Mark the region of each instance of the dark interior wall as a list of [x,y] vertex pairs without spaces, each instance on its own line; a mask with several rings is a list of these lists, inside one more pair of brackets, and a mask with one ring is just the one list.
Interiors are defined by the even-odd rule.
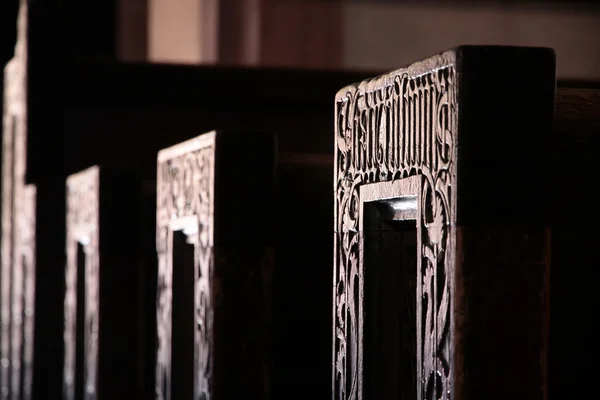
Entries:
[[[8,61],[12,58],[14,51],[14,45],[16,41],[16,23],[19,0],[2,0],[0,3],[0,72],[3,72],[0,75],[0,110],[4,110],[4,95],[4,86],[3,71],[7,61]],[[3,123],[0,119],[0,149],[2,148],[2,127]],[[2,176],[2,153],[0,150],[0,177]],[[2,201],[0,197],[0,207],[1,209]],[[0,217],[0,225],[1,223],[1,215]]]
[[449,48],[464,44],[481,45],[502,45],[548,47],[555,49],[557,58],[557,74],[560,79],[600,80],[600,2],[595,6],[582,3],[518,1],[513,2],[484,0],[476,5],[471,5],[465,1],[440,1],[426,0],[422,3],[403,0],[378,0],[372,3],[361,0],[348,0],[344,5],[344,66],[362,69],[372,69],[393,70]]
[[19,0],[4,0],[0,2],[0,66],[4,67],[5,63],[12,57],[16,38],[16,22]]
[[[72,55],[111,57],[115,56],[117,49],[117,27],[118,21],[117,0],[38,0],[30,1],[30,18],[34,16],[41,19],[34,25],[47,27],[43,32],[47,34],[60,29],[64,36],[60,43],[49,43],[57,51],[59,46],[69,48]],[[20,0],[1,0],[0,5],[0,62],[2,66],[12,57],[16,38],[16,23]],[[35,13],[42,9],[44,13]],[[61,22],[55,19],[60,16]],[[51,10],[51,14],[45,14]]]
[[72,46],[73,51],[77,54],[112,58],[116,56],[117,49],[116,42],[117,42],[116,33],[117,18],[116,0],[65,0],[63,6],[70,28],[66,38]]

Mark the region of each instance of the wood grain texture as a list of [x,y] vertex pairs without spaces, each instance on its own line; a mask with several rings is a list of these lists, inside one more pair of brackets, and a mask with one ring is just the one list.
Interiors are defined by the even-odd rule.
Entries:
[[7,398],[13,393],[21,396],[22,378],[31,374],[30,370],[22,370],[23,366],[28,369],[32,364],[23,362],[21,350],[31,354],[33,343],[32,337],[23,338],[25,293],[22,280],[26,271],[23,264],[20,245],[23,240],[28,241],[28,237],[21,238],[20,235],[29,233],[20,229],[22,223],[31,228],[25,215],[31,208],[35,201],[35,191],[26,191],[25,185],[27,110],[27,26],[28,18],[27,7],[22,4],[19,10],[17,41],[13,58],[9,61],[4,70],[3,114],[2,129],[3,136],[2,161],[2,238],[1,251],[2,255],[0,299],[1,307],[0,356],[3,361],[0,374],[1,389],[0,396]]
[[[364,392],[364,307],[365,265],[359,251],[363,247],[360,226],[363,217],[359,202],[360,188],[366,184],[391,181],[419,175],[421,184],[418,196],[417,236],[419,241],[417,271],[417,395],[419,399],[500,398],[546,398],[547,302],[531,302],[531,297],[544,298],[547,292],[549,201],[538,201],[548,197],[547,177],[542,173],[549,164],[555,78],[554,52],[547,49],[465,46],[437,55],[409,67],[340,90],[336,96],[335,153],[335,186],[334,339],[333,391],[335,399],[364,399],[372,394]],[[514,329],[509,321],[516,314],[531,322],[532,339],[523,340],[516,348],[529,348],[531,352],[507,351],[504,341]],[[529,238],[533,257],[520,257],[519,248],[506,244]],[[526,59],[535,66],[537,74],[525,76],[515,61]],[[535,276],[536,284],[505,288],[511,280],[529,282],[532,278],[522,278],[526,270]],[[472,286],[472,281],[492,282],[495,276],[508,276],[495,289],[486,284]],[[525,89],[528,95],[516,99],[512,93]],[[472,291],[486,287],[494,296]],[[488,256],[491,250],[499,253],[498,262]],[[494,324],[483,323],[489,317],[497,320]],[[483,315],[476,311],[485,303]],[[520,201],[513,201],[516,192]]]
[[[146,181],[155,181],[157,174],[156,151],[196,135],[200,131],[217,127],[236,129],[243,135],[252,130],[277,131],[280,148],[291,154],[296,154],[290,162],[296,165],[311,164],[302,159],[307,153],[314,154],[312,164],[328,163],[327,151],[332,147],[327,135],[332,106],[328,100],[339,86],[366,76],[360,73],[266,69],[190,67],[170,65],[123,64],[107,61],[83,61],[68,63],[58,62],[42,67],[42,63],[28,63],[26,78],[11,75],[8,79],[29,97],[19,99],[28,117],[17,122],[26,127],[19,136],[24,149],[21,154],[6,146],[4,160],[12,169],[12,157],[23,163],[23,182],[34,182],[43,201],[38,201],[36,207],[36,294],[34,393],[61,395],[64,350],[62,326],[65,281],[51,271],[62,270],[64,263],[65,177],[92,165],[112,165],[140,168]],[[246,88],[247,92],[222,90],[225,83]],[[57,162],[47,163],[48,154],[55,154]],[[53,126],[53,135],[47,135],[47,126]],[[11,185],[15,180],[3,179],[4,185]],[[5,190],[6,199],[13,195]],[[43,53],[36,52],[36,57],[43,57]],[[5,121],[12,121],[5,112]]]
[[174,287],[174,235],[180,230],[186,237],[186,242],[193,246],[194,304],[194,325],[186,328],[193,331],[193,343],[183,343],[188,352],[193,349],[193,366],[179,371],[192,380],[194,398],[228,398],[232,395],[252,395],[262,397],[270,391],[266,374],[269,370],[268,325],[269,292],[271,267],[270,259],[272,183],[274,167],[274,140],[271,134],[236,134],[229,132],[211,132],[163,150],[158,154],[157,211],[156,242],[159,264],[157,297],[158,345],[156,377],[156,396],[160,399],[171,399],[174,392],[172,369],[172,350],[178,341],[185,340],[187,335],[171,323],[175,298]]
[[554,142],[552,172],[553,179],[552,238],[552,270],[550,282],[550,319],[549,398],[555,400],[571,397],[585,396],[589,389],[580,382],[594,380],[594,371],[586,367],[588,358],[597,355],[594,344],[596,340],[593,330],[589,328],[588,318],[599,306],[594,283],[600,278],[597,258],[593,252],[584,249],[596,249],[600,244],[597,229],[599,218],[595,210],[596,198],[589,184],[596,181],[598,156],[600,152],[600,91],[591,84],[587,84],[588,88],[572,85],[557,90],[554,130]]
[[[144,296],[147,288],[143,270],[152,268],[142,254],[141,235],[143,230],[142,215],[142,183],[140,174],[133,170],[95,166],[67,178],[67,241],[66,248],[67,260],[65,274],[66,285],[64,308],[65,319],[64,398],[75,399],[82,395],[85,399],[108,398],[144,398],[146,390],[144,378],[145,342],[154,337],[153,331],[146,332]],[[77,365],[76,358],[80,353],[83,362]],[[77,301],[85,302],[78,306]],[[84,282],[77,282],[84,277]]]
[[[98,340],[99,322],[99,286],[100,252],[99,248],[100,214],[99,198],[100,194],[100,172],[98,167],[94,167],[71,176],[67,180],[67,214],[66,218],[67,234],[65,281],[66,281],[65,304],[64,340],[65,346],[63,382],[65,399],[74,400],[85,392],[84,399],[97,399]],[[82,394],[76,394],[76,352],[83,352],[83,387],[77,389],[82,390]],[[77,315],[79,286],[83,287],[84,297],[84,314]],[[77,264],[83,261],[78,260],[78,245],[82,245],[85,259],[82,266]],[[83,337],[79,343],[77,326],[83,326]],[[82,274],[78,273],[78,268],[84,268]],[[84,350],[75,348],[80,344]],[[77,282],[84,277],[85,282]],[[78,320],[81,315],[84,320]]]

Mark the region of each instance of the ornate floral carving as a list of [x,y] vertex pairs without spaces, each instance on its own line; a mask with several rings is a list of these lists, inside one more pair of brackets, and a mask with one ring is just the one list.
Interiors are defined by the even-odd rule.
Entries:
[[439,57],[408,69],[400,70],[341,90],[336,97],[335,230],[334,301],[334,398],[342,400],[362,399],[363,337],[364,310],[363,305],[364,265],[360,257],[361,235],[359,231],[361,215],[359,193],[361,185],[396,180],[419,174],[422,180],[420,198],[420,256],[418,260],[417,311],[417,361],[418,391],[420,399],[452,399],[450,337],[450,298],[452,291],[450,279],[454,253],[451,249],[455,196],[452,187],[454,183],[456,150],[454,146],[456,121],[455,92],[455,69],[448,57]]
[[22,354],[28,354],[33,351],[31,342],[26,339],[22,341],[25,327],[22,313],[26,308],[27,295],[22,284],[27,267],[23,266],[20,254],[21,244],[21,230],[20,221],[26,218],[23,214],[28,205],[26,197],[30,194],[25,188],[25,181],[24,177],[26,161],[27,110],[27,33],[28,11],[27,2],[21,1],[18,19],[18,34],[14,57],[7,64],[4,70],[4,89],[2,169],[2,239],[0,254],[2,261],[0,283],[1,319],[0,342],[1,371],[0,378],[1,387],[0,394],[1,398],[20,397],[21,379],[27,380],[23,384],[24,393],[25,399],[31,389],[26,384],[31,371],[20,368],[28,368],[29,364],[23,366]]
[[[76,346],[76,325],[84,322],[84,387],[86,399],[95,398],[97,377],[98,344],[99,302],[99,239],[98,235],[99,221],[99,186],[100,172],[98,167],[93,167],[71,176],[67,179],[67,242],[66,246],[67,260],[65,274],[66,280],[64,341],[65,345],[64,378],[64,398],[69,399],[75,399],[75,368]],[[76,321],[77,299],[77,291],[78,247],[80,243],[83,247],[85,258],[85,321]]]
[[19,239],[13,271],[12,331],[13,331],[11,348],[12,354],[11,358],[12,370],[12,394],[21,399],[31,399],[33,372],[33,345],[35,277],[35,249],[36,189],[35,185],[26,185],[23,189],[21,216],[18,221]]
[[195,398],[210,400],[210,389],[212,342],[213,300],[212,282],[213,254],[213,204],[215,133],[209,133],[160,152],[158,157],[157,220],[157,245],[159,261],[157,304],[158,347],[157,351],[156,388],[157,399],[169,399],[171,395],[170,391],[171,371],[171,343],[172,271],[173,231],[182,230],[187,236],[188,243],[194,244],[196,330],[195,331],[195,375],[194,382]]

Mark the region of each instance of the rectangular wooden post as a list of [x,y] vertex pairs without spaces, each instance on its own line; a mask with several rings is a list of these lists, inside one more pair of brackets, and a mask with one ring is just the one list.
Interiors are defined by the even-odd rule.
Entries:
[[[214,184],[214,217],[212,221],[216,238],[212,248],[214,263],[211,288],[218,287],[216,297],[221,300],[212,306],[214,343],[209,342],[211,374],[194,383],[204,382],[212,398],[227,398],[249,393],[261,399],[277,398],[300,399],[311,393],[328,394],[329,361],[330,299],[329,285],[331,281],[331,236],[326,232],[332,221],[332,205],[328,202],[332,179],[330,172],[333,161],[331,155],[282,152],[278,150],[274,159],[273,145],[254,143],[251,151],[246,150],[244,167],[231,149],[251,148],[244,135],[224,135],[229,141],[229,152],[221,145],[221,163],[215,163]],[[179,181],[187,175],[185,160],[191,157],[185,151],[203,147],[200,140],[185,143],[166,150],[159,155],[158,224],[157,241],[160,260],[159,285],[159,348],[157,372],[157,390],[162,398],[191,396],[192,385],[190,379],[182,380],[186,370],[174,370],[182,365],[205,365],[206,360],[186,360],[182,354],[191,354],[192,342],[189,329],[184,327],[185,315],[175,314],[186,300],[182,268],[193,269],[192,265],[185,266],[186,254],[185,241],[193,251],[195,217],[190,219],[189,211],[166,212],[177,206],[187,204],[181,197],[187,186]],[[303,390],[294,390],[298,377],[309,369],[312,378],[303,384]],[[275,163],[276,174],[266,174],[267,162]],[[203,134],[204,146],[210,147],[213,138]],[[260,196],[260,201],[248,197],[252,192]],[[252,171],[249,167],[258,163],[263,166]],[[245,190],[240,186],[243,179],[250,188]],[[218,161],[219,145],[214,152]],[[296,355],[290,356],[291,345]],[[180,391],[186,384],[189,390]]]
[[143,375],[145,342],[154,337],[153,332],[148,332],[144,317],[145,302],[152,299],[144,299],[145,288],[144,269],[150,268],[142,253],[141,241],[142,221],[142,183],[140,174],[133,170],[95,166],[67,178],[67,227],[66,262],[65,331],[64,398],[75,399],[82,395],[85,399],[106,398],[141,398],[145,396]]
[[6,353],[3,378],[3,388],[10,388],[6,397],[18,399],[30,399],[32,394],[33,362],[33,330],[34,326],[35,260],[36,254],[35,239],[36,221],[35,217],[36,203],[36,189],[34,185],[26,185],[20,188],[21,195],[18,220],[14,222],[18,225],[13,230],[19,234],[18,242],[14,243],[12,251],[7,257],[12,257],[13,261],[10,269],[3,276],[3,280],[6,276],[10,277],[5,287],[9,287],[8,294],[3,300],[6,307],[5,314],[10,315],[9,328],[3,331],[3,337],[9,347],[4,349]]
[[[65,230],[65,177],[92,165],[116,165],[140,168],[147,181],[156,178],[156,151],[194,136],[197,132],[209,129],[279,131],[279,147],[285,151],[327,154],[332,147],[327,135],[332,106],[327,99],[340,85],[363,78],[366,74],[326,71],[290,71],[274,69],[217,68],[168,65],[129,65],[113,62],[63,61],[47,64],[27,60],[45,60],[44,51],[57,50],[43,45],[46,32],[38,22],[63,17],[49,3],[26,7],[23,2],[16,55],[6,72],[4,113],[3,184],[2,287],[0,293],[3,327],[0,331],[0,353],[16,355],[11,338],[21,328],[11,323],[13,298],[10,284],[17,265],[20,229],[13,222],[25,217],[19,209],[23,203],[19,202],[25,184],[34,184],[37,192],[35,215],[35,292],[33,389],[34,397],[61,397],[64,348],[63,332],[65,279],[55,272],[64,268]],[[12,393],[10,376],[19,376],[9,357],[2,357],[9,361],[0,368],[5,376],[0,382],[6,397]],[[223,83],[236,87],[246,87],[245,91],[223,91]],[[27,20],[35,20],[35,31],[28,32]],[[48,154],[53,154],[56,162],[47,163]],[[31,32],[36,47],[27,43]],[[47,129],[48,125],[54,127],[50,135]]]
[[[421,399],[512,398],[545,399],[547,395],[548,311],[548,280],[550,257],[548,173],[555,84],[555,59],[551,49],[467,46],[451,50],[399,70],[340,90],[336,96],[335,155],[335,219],[333,391],[336,399],[362,399],[403,393]],[[385,311],[391,289],[372,274],[375,266],[396,257],[382,250],[382,223],[413,223],[409,231],[416,241],[415,293],[406,294],[407,286],[399,296],[416,296],[416,308],[403,311],[399,323],[415,333],[403,343],[383,335],[393,322],[377,316]],[[400,358],[391,351],[401,351],[414,357],[415,374],[405,373]],[[398,263],[410,274],[411,262]],[[387,366],[394,368],[393,373],[377,373]]]
[[272,325],[273,363],[270,378],[272,390],[270,394],[272,399],[300,400],[308,397],[317,398],[330,398],[331,332],[331,287],[333,254],[330,249],[333,243],[330,228],[333,222],[333,206],[331,199],[333,156],[329,154],[305,154],[280,151],[277,156],[277,175],[275,181],[275,244],[272,289]]
[[156,242],[159,264],[157,295],[158,346],[156,380],[156,395],[158,399],[193,398],[230,398],[244,396],[260,398],[268,390],[264,375],[269,363],[269,349],[263,335],[268,330],[265,312],[269,287],[271,231],[271,196],[274,167],[274,140],[271,134],[239,134],[211,132],[159,152],[158,157]]
[[29,304],[32,281],[25,273],[30,271],[21,260],[21,239],[28,241],[33,227],[28,224],[29,220],[25,216],[35,202],[35,189],[26,189],[25,183],[27,111],[27,20],[28,16],[26,4],[21,4],[18,17],[18,36],[13,59],[9,61],[4,70],[3,113],[2,184],[1,246],[0,303],[1,324],[0,335],[0,357],[2,361],[0,376],[0,398],[5,399],[23,395],[27,398],[30,393],[29,387],[22,392],[24,383],[31,377],[30,363],[23,358],[23,354],[31,355],[33,343],[32,337],[24,337],[29,321],[24,312]]
[[552,173],[554,184],[552,188],[552,270],[550,282],[551,290],[549,380],[549,399],[581,398],[589,395],[589,387],[581,382],[593,382],[597,372],[588,366],[589,359],[597,356],[595,329],[591,329],[588,316],[593,315],[600,305],[600,300],[596,294],[600,273],[597,256],[593,250],[600,246],[600,236],[597,228],[600,223],[600,214],[596,211],[597,199],[594,188],[598,173],[597,165],[600,152],[600,87],[597,83],[571,84],[557,89],[554,125],[554,141]]

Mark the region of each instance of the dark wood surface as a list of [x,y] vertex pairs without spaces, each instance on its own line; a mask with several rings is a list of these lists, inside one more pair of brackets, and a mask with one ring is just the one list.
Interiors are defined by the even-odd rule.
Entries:
[[[27,177],[28,182],[35,182],[51,174],[66,175],[93,164],[112,163],[130,164],[145,169],[150,180],[155,174],[154,155],[159,150],[212,129],[243,131],[270,131],[278,134],[278,145],[282,151],[332,153],[330,134],[332,119],[331,99],[339,87],[374,74],[327,71],[308,71],[276,69],[193,67],[166,65],[123,64],[91,61],[69,64],[52,71],[38,71],[30,85],[30,104]],[[63,155],[62,162],[49,165],[43,161],[48,153]],[[53,135],[47,135],[48,122],[53,120]]]
[[[331,283],[333,278],[331,264],[333,260],[331,227],[333,223],[333,200],[331,193],[333,178],[331,171],[333,160],[331,156],[318,159],[308,158],[304,161],[293,155],[281,155],[277,164],[275,220],[275,261],[273,273],[273,367],[271,375],[272,387],[271,399],[303,399],[308,396],[315,399],[329,399],[331,395],[330,373],[331,357]],[[307,373],[310,379],[301,380]]]
[[[138,168],[147,182],[157,179],[156,154],[159,150],[214,128],[235,128],[240,131],[264,130],[277,132],[279,149],[296,154],[327,154],[331,146],[330,134],[332,106],[330,100],[338,86],[367,76],[357,73],[230,68],[226,69],[159,65],[130,65],[94,60],[65,63],[61,53],[53,64],[41,62],[51,49],[38,47],[41,29],[39,25],[29,36],[21,36],[21,55],[15,59],[13,71],[6,80],[14,86],[7,103],[20,107],[25,113],[10,113],[6,119],[15,130],[5,129],[4,135],[10,134],[17,149],[27,150],[18,156],[11,174],[5,175],[4,185],[16,190],[4,193],[6,198],[17,199],[25,182],[33,182],[38,190],[35,260],[36,264],[36,322],[34,380],[34,396],[58,397],[62,391],[58,375],[63,368],[62,353],[62,331],[54,328],[60,325],[64,283],[56,278],[63,275],[64,257],[64,207],[65,189],[60,183],[69,175],[94,165]],[[9,320],[12,314],[10,310],[6,312],[6,331],[13,325]],[[4,160],[17,153],[5,147]],[[8,247],[20,248],[17,236],[14,243],[5,241]],[[18,231],[7,225],[11,235],[3,235],[4,240]],[[12,213],[18,220],[23,211],[16,210]],[[42,9],[37,7],[35,13],[39,18]],[[7,207],[20,202],[4,202]],[[5,268],[7,273],[12,273],[12,268]],[[6,352],[11,351],[7,341]]]
[[[228,396],[239,390],[280,398],[305,398],[307,391],[318,397],[331,395],[331,313],[334,309],[334,390],[336,398],[351,398],[375,385],[383,394],[395,392],[388,375],[377,383],[373,368],[362,375],[359,341],[370,334],[358,331],[363,306],[351,278],[360,285],[373,278],[357,269],[359,257],[350,241],[356,233],[356,187],[343,187],[350,176],[357,185],[392,181],[423,173],[437,159],[436,169],[418,193],[422,197],[418,251],[433,251],[419,260],[422,266],[431,261],[442,294],[433,322],[437,335],[428,360],[421,351],[415,361],[424,383],[415,386],[425,397],[448,390],[454,398],[489,396],[496,398],[564,398],[580,381],[594,378],[582,361],[593,344],[592,329],[580,323],[583,312],[593,313],[594,259],[578,248],[595,246],[593,197],[587,189],[595,177],[598,122],[598,92],[591,83],[559,82],[553,137],[551,133],[554,63],[549,51],[468,47],[410,68],[398,90],[422,101],[424,89],[439,96],[433,103],[442,107],[429,113],[407,101],[409,125],[398,131],[379,105],[366,117],[368,137],[359,147],[357,125],[343,125],[352,119],[338,98],[334,114],[332,100],[339,87],[376,75],[367,73],[127,64],[96,60],[43,63],[44,51],[33,54],[27,68],[27,121],[16,120],[15,126],[27,126],[15,136],[22,144],[27,135],[27,164],[14,175],[14,186],[24,190],[21,171],[37,192],[36,206],[18,211],[30,217],[35,209],[35,249],[25,236],[14,246],[30,259],[19,271],[9,271],[11,284],[36,264],[34,397],[45,398],[61,391],[63,333],[56,318],[64,305],[64,177],[94,164],[137,168],[150,186],[142,207],[147,211],[154,208],[157,151],[212,129],[237,130],[235,146],[245,143],[247,148],[222,159],[214,194],[215,263],[223,291],[215,308],[215,362],[211,377],[215,396]],[[2,339],[11,360],[19,360],[18,348],[32,338],[28,333],[20,344],[17,324],[3,322]],[[277,134],[277,153],[256,158],[271,147],[251,142],[251,131],[268,131]],[[344,280],[338,270],[332,299],[331,225],[335,214],[337,269],[344,261]],[[266,171],[271,155],[276,161],[276,177],[269,180],[253,180],[260,174],[247,166],[260,160]],[[398,230],[377,240],[394,258]],[[271,200],[274,204],[273,236],[262,230]],[[333,164],[340,189],[334,215],[331,192]],[[19,381],[20,371],[11,364],[1,378]],[[154,380],[153,362],[145,358],[145,382]],[[418,315],[426,305],[418,302],[414,324],[422,327],[426,318]],[[400,157],[405,163],[382,166],[380,158]],[[26,306],[28,274],[22,291],[9,292],[12,299],[22,295]],[[385,80],[372,80],[367,92],[384,88]],[[523,74],[523,59],[530,60],[536,74]],[[392,136],[392,132],[424,132],[410,138]],[[402,370],[398,360],[382,359],[393,370]],[[250,328],[269,335],[239,336]],[[360,111],[383,100],[373,95]],[[389,281],[374,288],[389,295]],[[381,343],[393,343],[388,332],[381,332]],[[148,274],[143,279],[151,296],[153,283]],[[435,136],[422,127],[439,123]],[[312,371],[310,382],[298,384],[307,371]],[[422,346],[428,339],[415,335],[415,345]],[[377,318],[364,324],[380,330]],[[221,243],[247,244],[242,250]],[[114,237],[131,239],[125,229]],[[255,270],[268,275],[270,280],[254,275]],[[581,266],[581,274],[572,273],[573,265]],[[431,377],[436,371],[444,377],[439,381]],[[246,269],[228,267],[253,264]],[[337,136],[331,141],[332,123]],[[147,346],[143,354],[154,357]],[[239,385],[224,385],[236,379]],[[548,286],[552,307],[548,308]]]
[[64,307],[65,323],[65,356],[63,398],[74,399],[90,396],[101,399],[143,398],[149,394],[144,368],[145,363],[152,361],[154,339],[153,316],[145,312],[146,303],[155,301],[147,276],[156,274],[156,259],[145,257],[141,239],[143,231],[152,228],[144,225],[142,182],[140,172],[123,169],[93,167],[69,177],[67,181],[67,213],[66,248],[67,260],[65,273],[66,291]]
[[600,237],[597,231],[599,216],[595,211],[596,195],[592,187],[597,178],[597,165],[600,152],[600,89],[561,89],[557,91],[554,133],[555,148],[553,152],[552,183],[553,208],[552,213],[552,252],[550,336],[550,354],[549,399],[554,400],[586,396],[589,390],[581,382],[594,381],[594,370],[587,367],[587,359],[596,357],[598,353],[595,346],[596,339],[587,319],[600,306],[595,293],[595,283],[600,279],[597,258],[591,249],[598,248]]
[[62,398],[64,339],[64,316],[65,280],[64,268],[66,261],[65,247],[66,239],[66,212],[65,181],[61,179],[52,179],[36,186],[35,230],[34,253],[34,266],[35,274],[30,278],[35,280],[34,337],[33,355],[34,353],[32,394],[34,399],[46,398],[51,399],[57,399]]
[[[169,229],[165,231],[167,211],[177,204],[187,204],[179,196],[192,192],[167,183],[181,174],[179,158],[198,151],[194,142],[183,143],[167,150],[159,156],[158,246],[161,269],[159,280],[159,356],[157,389],[161,398],[175,398],[175,384],[211,394],[212,398],[227,398],[243,394],[259,398],[304,398],[308,390],[318,398],[329,397],[330,329],[331,236],[329,230],[332,222],[331,183],[331,158],[282,153],[261,140],[252,140],[252,135],[238,135],[224,132],[209,153],[215,156],[214,215],[207,223],[214,223],[214,247],[210,247],[215,261],[211,279],[199,279],[197,285],[216,290],[212,298],[216,302],[197,308],[211,311],[213,316],[212,330],[194,339],[195,344],[181,342],[188,334],[175,325],[169,328],[169,291],[172,290],[173,319],[177,302],[187,300],[176,292],[176,265],[172,264],[169,272],[169,253],[177,250],[168,246],[169,240],[174,239],[188,213],[185,209],[177,211],[177,218],[171,217]],[[209,358],[199,359],[195,365],[209,364],[211,373],[191,380],[181,378],[192,374],[174,363],[182,354],[189,354],[193,345]],[[311,380],[303,384],[304,390],[297,391],[298,379],[307,370],[311,370]],[[172,167],[180,171],[167,176],[166,162],[174,160]],[[178,196],[165,198],[164,190],[177,190]],[[196,250],[202,261],[205,245],[197,245]],[[208,218],[207,214],[197,214],[201,222]],[[168,277],[171,272],[174,280],[170,287]],[[189,238],[193,244],[197,240],[193,234]],[[186,291],[185,287],[179,284],[179,290]],[[202,169],[201,176],[210,171]],[[168,355],[172,351],[171,363]]]
[[[202,398],[227,398],[243,396],[262,398],[269,392],[270,352],[269,335],[270,279],[272,263],[272,209],[275,150],[275,143],[273,134],[253,134],[241,135],[229,132],[210,132],[161,151],[158,156],[156,240],[159,270],[157,292],[158,351],[156,375],[156,398],[171,399],[187,397]],[[194,317],[191,321],[178,311],[187,308]],[[189,246],[189,260],[181,259]]]
[[[547,382],[549,241],[550,210],[549,173],[555,78],[555,61],[552,49],[465,46],[440,54],[390,74],[340,90],[336,96],[335,231],[333,354],[333,390],[335,399],[354,399],[375,394],[365,380],[369,375],[365,340],[372,325],[364,325],[369,311],[364,301],[371,284],[367,281],[369,260],[364,258],[364,203],[400,196],[416,196],[417,263],[416,308],[416,386],[418,398],[502,398],[545,399]],[[381,396],[392,395],[393,386],[383,386]],[[521,71],[524,64],[536,71],[534,75]]]

